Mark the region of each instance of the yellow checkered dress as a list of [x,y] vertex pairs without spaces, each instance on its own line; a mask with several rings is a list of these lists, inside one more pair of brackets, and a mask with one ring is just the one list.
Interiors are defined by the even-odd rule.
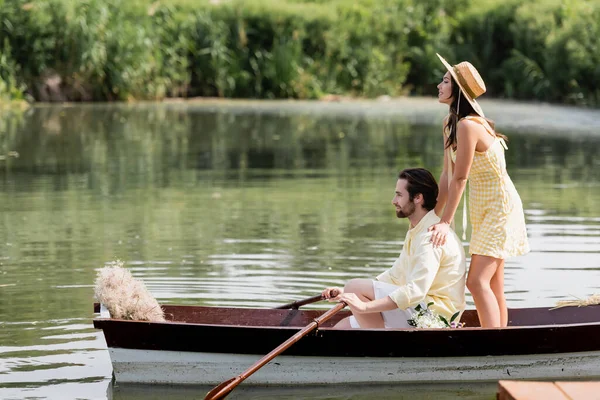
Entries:
[[[506,163],[504,155],[506,144],[502,138],[498,137],[486,152],[475,152],[469,176],[469,202],[472,231],[469,253],[503,259],[509,257],[522,255],[530,252],[526,229],[522,203],[518,193],[506,170]],[[466,118],[484,126],[491,135],[496,136],[494,131],[484,118],[468,116]],[[451,155],[453,162],[456,158],[456,153],[452,150]]]

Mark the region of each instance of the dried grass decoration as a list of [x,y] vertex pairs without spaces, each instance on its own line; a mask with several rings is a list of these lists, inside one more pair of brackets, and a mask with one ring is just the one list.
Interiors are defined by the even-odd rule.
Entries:
[[156,300],[147,289],[144,283],[134,278],[129,270],[125,269],[122,261],[116,261],[99,270],[95,284],[95,298],[109,310],[111,318],[120,319],[143,321],[161,322],[165,321],[164,314],[162,309]]
[[568,300],[562,300],[558,301],[556,306],[553,309],[570,306],[582,307],[592,305],[600,305],[600,294],[594,294],[586,299]]

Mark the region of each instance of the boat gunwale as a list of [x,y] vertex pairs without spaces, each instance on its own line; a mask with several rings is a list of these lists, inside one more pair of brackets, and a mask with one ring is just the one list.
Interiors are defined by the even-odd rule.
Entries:
[[[450,332],[454,333],[458,332],[477,331],[500,331],[515,330],[560,328],[598,325],[600,328],[600,321],[596,322],[571,323],[559,324],[529,325],[510,326],[498,328],[466,327],[458,328],[374,328],[364,328],[356,329],[354,328],[342,329],[330,327],[318,327],[319,330],[336,331],[388,332]],[[96,321],[102,324],[113,322],[160,325],[189,326],[227,328],[281,330],[290,330],[297,331],[303,328],[298,326],[251,325],[231,324],[198,323],[194,322],[170,321],[140,321],[110,318],[93,318],[95,329],[103,329],[96,327]]]
[[[600,305],[592,305],[585,308],[595,308],[598,313],[598,320],[590,322],[576,322],[548,323],[525,325],[511,325],[499,328],[483,328],[479,326],[465,326],[461,328],[399,328],[369,329],[365,328],[357,329],[335,329],[329,326],[318,326],[318,330],[334,331],[389,332],[470,332],[474,331],[485,332],[537,329],[545,329],[600,325]],[[271,324],[261,325],[249,324],[251,325],[200,322],[191,322],[172,320],[167,319],[161,322],[139,321],[111,318],[97,318],[93,319],[96,329],[96,321],[104,325],[107,321],[150,324],[165,324],[179,326],[188,326],[230,328],[282,330],[298,330],[315,320],[310,318],[304,325],[277,325]],[[291,310],[267,308],[206,306],[188,305],[174,305],[166,304],[167,309],[202,311],[203,310],[241,312],[249,310],[256,312],[275,313],[283,315],[325,312],[328,309],[295,309]],[[511,314],[518,313],[541,314],[559,310],[564,313],[566,308],[531,307],[533,308],[509,308],[509,324],[511,320]],[[99,312],[99,304],[94,302],[94,311]],[[339,315],[351,314],[346,310],[339,313]],[[584,307],[569,307],[579,311]],[[465,310],[472,312],[476,310]]]

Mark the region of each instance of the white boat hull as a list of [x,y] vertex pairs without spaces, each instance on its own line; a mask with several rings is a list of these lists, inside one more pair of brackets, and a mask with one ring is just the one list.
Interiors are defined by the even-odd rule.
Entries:
[[[438,383],[467,382],[495,382],[504,379],[567,380],[600,378],[600,350],[594,352],[535,355],[470,357],[407,358],[329,357],[279,356],[248,378],[243,385],[351,384]],[[109,348],[116,381],[134,383],[214,385],[240,374],[261,357],[256,355],[123,349],[119,348]]]

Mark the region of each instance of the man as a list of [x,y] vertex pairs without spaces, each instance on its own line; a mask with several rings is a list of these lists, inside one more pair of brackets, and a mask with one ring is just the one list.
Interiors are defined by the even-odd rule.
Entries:
[[[397,218],[408,218],[410,225],[401,254],[390,269],[377,276],[376,280],[366,279],[351,279],[344,288],[328,288],[323,291],[323,297],[333,300],[346,302],[354,315],[344,319],[337,324],[335,328],[407,328],[417,305],[434,303],[428,308],[448,320],[457,312],[462,312],[465,307],[465,281],[466,263],[464,249],[456,233],[451,230],[444,245],[435,248],[430,241],[431,233],[427,229],[441,219],[433,212],[437,202],[438,188],[435,179],[429,171],[421,168],[404,169],[399,174],[392,203],[395,207]],[[332,290],[338,290],[340,294],[332,299]]]

